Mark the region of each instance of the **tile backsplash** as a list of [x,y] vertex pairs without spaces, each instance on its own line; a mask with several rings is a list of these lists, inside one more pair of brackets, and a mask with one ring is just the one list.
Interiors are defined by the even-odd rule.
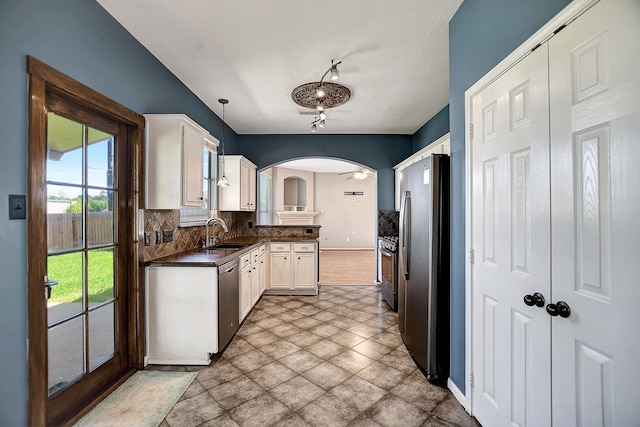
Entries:
[[399,212],[392,210],[378,210],[378,236],[398,236],[399,232]]
[[[206,237],[205,225],[185,227],[180,227],[180,210],[143,210],[144,232],[150,234],[150,245],[146,246],[142,243],[143,262],[146,262],[185,251],[201,247]],[[256,226],[256,212],[218,212],[218,216],[224,220],[227,225],[229,231],[222,236],[223,241],[243,236],[258,237],[270,237],[300,239],[301,238],[316,239],[320,236],[318,227],[292,226]],[[156,232],[168,231],[173,230],[173,241],[165,243],[156,243]],[[216,235],[222,231],[219,225],[215,225]]]

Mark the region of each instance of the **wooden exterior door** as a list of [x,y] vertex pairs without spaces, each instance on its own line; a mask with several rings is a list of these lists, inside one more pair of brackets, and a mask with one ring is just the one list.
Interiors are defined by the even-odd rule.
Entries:
[[129,111],[127,120],[107,109],[104,102],[96,105],[90,99],[98,95],[30,57],[28,64],[30,74],[29,221],[29,385],[30,425],[61,425],[77,419],[120,383],[141,366],[141,340],[135,332],[142,318],[138,303],[136,233],[137,165],[141,118]]

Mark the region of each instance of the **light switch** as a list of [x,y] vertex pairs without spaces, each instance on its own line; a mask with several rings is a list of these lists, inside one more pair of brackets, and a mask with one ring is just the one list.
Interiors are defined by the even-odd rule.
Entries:
[[9,195],[9,220],[18,219],[26,219],[26,195]]

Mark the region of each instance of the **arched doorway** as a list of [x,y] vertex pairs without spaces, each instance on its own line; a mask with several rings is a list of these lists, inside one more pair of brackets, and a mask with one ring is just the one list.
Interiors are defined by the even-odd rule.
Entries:
[[377,276],[376,255],[377,231],[377,176],[375,170],[348,160],[332,158],[309,157],[289,160],[264,168],[259,172],[257,221],[259,225],[286,225],[285,217],[309,215],[314,224],[320,225],[320,284],[374,284]]

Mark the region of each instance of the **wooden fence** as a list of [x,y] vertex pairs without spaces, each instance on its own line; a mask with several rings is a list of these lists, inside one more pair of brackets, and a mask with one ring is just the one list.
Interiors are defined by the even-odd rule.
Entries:
[[[77,248],[82,246],[82,213],[56,213],[54,214],[48,214],[47,220],[48,236],[48,245],[49,249]],[[87,217],[86,234],[86,238],[89,246],[103,245],[108,244],[113,242],[113,230],[114,226],[113,217],[113,212],[89,212]]]

